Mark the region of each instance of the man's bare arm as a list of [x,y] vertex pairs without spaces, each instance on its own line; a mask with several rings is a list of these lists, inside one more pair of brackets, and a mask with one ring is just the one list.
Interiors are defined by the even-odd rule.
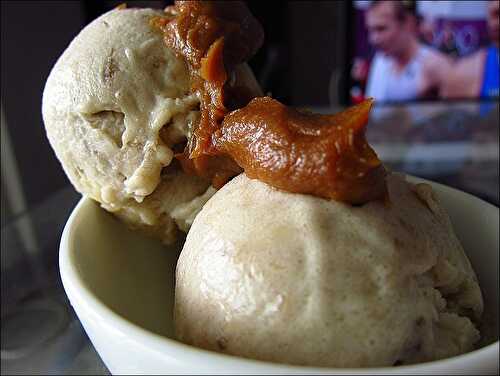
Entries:
[[453,64],[449,73],[443,76],[443,89],[440,95],[444,98],[474,98],[478,96],[481,87],[484,65],[485,51],[482,50],[470,56],[460,59]]
[[446,85],[446,78],[450,73],[453,66],[453,62],[451,58],[440,52],[436,51],[432,51],[426,58],[424,62],[424,75],[423,79],[424,83],[423,89],[423,93],[437,90],[439,96],[442,96]]

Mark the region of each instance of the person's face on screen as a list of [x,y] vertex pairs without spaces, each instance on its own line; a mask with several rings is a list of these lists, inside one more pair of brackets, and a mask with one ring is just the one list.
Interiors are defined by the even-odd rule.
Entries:
[[499,44],[499,15],[500,1],[490,1],[488,5],[488,28],[490,33],[490,37],[494,43]]
[[375,5],[369,9],[366,15],[366,25],[368,30],[370,43],[378,50],[380,50],[388,55],[392,55],[397,54],[400,49],[404,47],[405,39],[405,33],[409,33],[407,22],[399,20],[396,15],[396,10],[394,4],[388,0]]

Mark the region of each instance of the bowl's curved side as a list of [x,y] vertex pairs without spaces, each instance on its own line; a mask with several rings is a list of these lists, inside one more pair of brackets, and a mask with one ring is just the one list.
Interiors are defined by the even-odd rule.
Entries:
[[[88,198],[82,198],[71,214],[64,229],[61,241],[59,258],[61,278],[68,297],[94,346],[111,372],[115,374],[178,374],[182,373],[255,374],[383,374],[444,374],[452,372],[459,374],[498,374],[499,365],[498,358],[499,352],[498,331],[496,342],[475,351],[452,358],[417,365],[387,368],[349,369],[335,369],[293,366],[269,363],[230,356],[188,346],[172,339],[169,328],[147,328],[130,315],[134,305],[147,311],[150,301],[141,296],[129,295],[120,299],[128,301],[126,306],[110,300],[114,291],[101,295],[96,289],[108,280],[116,281],[115,286],[132,286],[125,276],[117,281],[116,264],[121,262],[102,258],[106,247],[101,243],[105,234],[116,232],[111,238],[104,238],[109,242],[119,242],[123,248],[135,247],[147,240],[127,230],[119,224],[109,220],[109,216]],[[448,211],[455,229],[466,250],[479,277],[485,296],[492,297],[488,304],[492,304],[498,314],[498,208],[467,194],[442,185],[411,177],[412,181],[426,182],[432,185]],[[137,268],[143,272],[151,267],[151,279],[167,265],[168,274],[174,273],[176,254],[166,249],[142,258],[149,260],[149,264],[124,270],[133,272]],[[151,293],[151,302],[159,294],[171,294],[168,284]],[[100,284],[92,284],[93,273],[87,270],[92,266],[101,270],[97,277]],[[471,252],[471,249],[489,250],[490,252]],[[113,266],[108,274],[106,267],[106,262]],[[99,234],[96,239],[91,235],[92,231]],[[171,313],[165,311],[164,317],[168,318]],[[96,258],[92,264],[88,258]],[[498,315],[495,322],[498,329]],[[144,248],[139,252],[147,252]]]
[[[67,295],[85,330],[94,346],[108,368],[114,374],[142,374],[147,373],[158,374],[170,369],[176,364],[175,358],[169,357],[168,352],[157,351],[158,343],[164,342],[164,337],[140,326],[124,318],[120,311],[120,307],[112,307],[109,301],[103,302],[88,283],[89,277],[86,269],[90,264],[80,262],[81,257],[96,251],[88,249],[89,245],[81,238],[82,234],[87,234],[86,239],[94,237],[87,232],[89,222],[93,225],[103,225],[103,219],[107,214],[99,208],[97,204],[90,199],[85,197],[80,200],[67,221],[61,239],[59,257],[60,272],[63,285]],[[110,273],[109,280],[117,276]],[[125,237],[128,231],[124,231]],[[82,243],[86,246],[81,247]]]

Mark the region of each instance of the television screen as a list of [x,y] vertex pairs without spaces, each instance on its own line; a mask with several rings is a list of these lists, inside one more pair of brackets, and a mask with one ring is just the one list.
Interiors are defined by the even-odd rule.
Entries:
[[354,1],[353,25],[349,93],[350,100],[355,103],[372,96],[379,103],[427,100],[477,98],[499,98],[499,0],[494,1]]

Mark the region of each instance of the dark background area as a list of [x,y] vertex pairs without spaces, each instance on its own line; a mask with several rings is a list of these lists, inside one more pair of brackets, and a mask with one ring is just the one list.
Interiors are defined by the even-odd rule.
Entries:
[[[84,26],[102,14],[124,1],[1,1],[1,94],[2,116],[2,158],[10,161],[2,164],[2,225],[14,215],[35,205],[57,190],[69,184],[46,138],[41,113],[41,100],[45,82],[53,65],[70,42]],[[350,2],[336,1],[247,1],[248,5],[254,15],[263,24],[266,36],[264,46],[250,62],[256,76],[264,90],[285,103],[296,106],[326,106],[339,104],[336,78],[344,64],[346,12]],[[142,7],[163,8],[173,1],[126,1],[128,7]],[[17,198],[10,197],[16,190],[23,193]]]

